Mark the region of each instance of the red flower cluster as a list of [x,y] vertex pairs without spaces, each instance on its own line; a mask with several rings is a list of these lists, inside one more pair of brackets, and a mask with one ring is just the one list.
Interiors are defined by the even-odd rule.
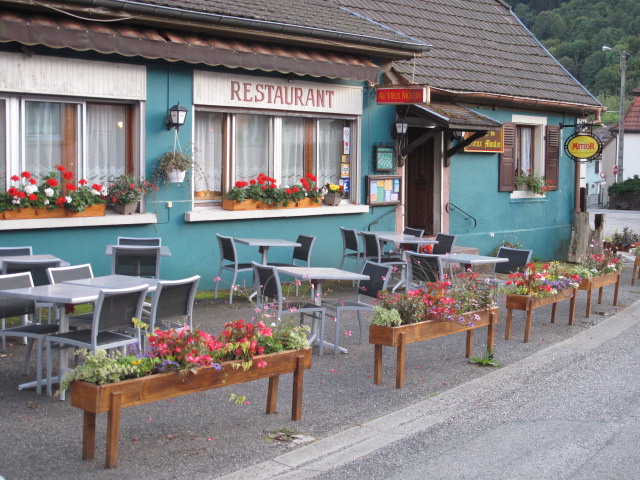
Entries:
[[165,331],[157,329],[153,334],[148,337],[149,349],[148,356],[166,359],[192,368],[199,367],[212,366],[215,362],[211,353],[216,349],[216,342],[214,337],[205,332],[199,330],[191,331],[187,327],[179,330],[173,329]]
[[[301,178],[300,181],[303,186],[307,191],[311,191],[315,186],[316,181],[317,183],[317,177],[310,172],[308,173],[307,173],[305,177]],[[310,183],[310,181],[312,182],[314,183]]]

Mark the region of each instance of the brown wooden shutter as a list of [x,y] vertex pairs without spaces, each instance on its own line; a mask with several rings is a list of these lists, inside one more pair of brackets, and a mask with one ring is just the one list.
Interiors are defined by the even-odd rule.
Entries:
[[504,132],[504,151],[499,158],[499,191],[504,192],[511,192],[515,190],[515,155],[516,133],[516,124],[509,122],[504,124],[503,128]]
[[560,126],[549,126],[546,127],[545,136],[545,177],[553,183],[551,190],[557,190],[559,181],[559,168],[560,146]]

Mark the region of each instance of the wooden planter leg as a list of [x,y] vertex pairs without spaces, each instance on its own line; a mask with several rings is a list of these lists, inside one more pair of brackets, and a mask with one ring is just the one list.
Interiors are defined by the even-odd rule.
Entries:
[[383,345],[374,344],[374,384],[378,385],[382,383],[382,373],[383,351]]
[[399,336],[399,344],[397,348],[396,375],[396,388],[403,388],[404,386],[405,373],[406,357],[406,333],[402,332]]
[[279,376],[277,375],[275,376],[269,377],[268,392],[267,397],[266,414],[276,414],[278,392],[279,382]]
[[495,332],[494,325],[496,325],[498,321],[498,317],[496,313],[491,312],[490,317],[490,322],[487,328],[487,349],[491,352],[493,352],[495,345]]
[[552,311],[550,323],[555,323],[555,321],[557,310],[557,302],[552,304]]
[[599,289],[598,296],[598,304],[602,304],[603,290],[604,287],[600,287]]
[[575,309],[575,307],[577,296],[577,291],[574,287],[573,292],[570,300],[570,304],[569,321],[568,323],[571,327],[574,323]]
[[587,291],[586,315],[586,319],[590,317],[591,309],[592,287],[590,285]]
[[[526,311],[525,331],[524,332],[524,342],[527,343],[529,342],[530,333],[531,329],[532,318],[533,310],[530,305],[529,305]],[[553,321],[553,314],[552,316],[552,323]],[[554,306],[555,308],[555,303]]]
[[107,438],[106,453],[106,468],[115,468],[118,462],[119,436],[120,430],[121,408],[122,395],[121,392],[113,392],[111,399],[111,407],[108,413]]
[[636,278],[640,279],[640,269],[638,269],[638,265],[636,264],[634,264],[631,280],[631,285],[633,286],[635,285],[636,273],[638,273],[638,277]]
[[96,414],[85,410],[83,420],[83,441],[82,458],[85,460],[90,460],[94,458],[95,454],[95,445],[96,423]]
[[301,355],[296,358],[296,368],[293,374],[293,384],[292,407],[292,420],[297,421],[301,419],[302,413],[302,401],[303,385],[304,363],[304,356]]
[[505,340],[509,340],[510,338],[510,333],[511,327],[513,310],[509,308],[507,311],[505,326]]
[[620,277],[619,273],[615,284],[613,306],[617,306],[619,289],[620,281]]
[[474,332],[473,330],[469,330],[467,331],[466,344],[466,358],[470,358],[473,354],[474,340]]

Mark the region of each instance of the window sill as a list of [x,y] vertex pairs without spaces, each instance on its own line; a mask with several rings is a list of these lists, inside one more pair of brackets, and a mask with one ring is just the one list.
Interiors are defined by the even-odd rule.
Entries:
[[186,223],[197,222],[224,221],[269,218],[284,218],[312,216],[350,214],[369,213],[369,205],[360,205],[347,203],[339,206],[324,206],[314,208],[275,209],[267,210],[256,210],[234,211],[224,210],[220,207],[200,207],[185,213],[185,219]]
[[157,223],[157,216],[154,214],[139,214],[125,215],[117,214],[112,211],[107,211],[105,216],[70,218],[30,219],[6,220],[0,220],[0,231],[7,231],[62,228],[77,228],[103,226],[132,225],[153,224]]
[[510,199],[512,203],[517,203],[527,201],[527,202],[532,201],[546,201],[546,194],[536,194],[530,191],[526,190],[521,191],[513,191],[510,195]]

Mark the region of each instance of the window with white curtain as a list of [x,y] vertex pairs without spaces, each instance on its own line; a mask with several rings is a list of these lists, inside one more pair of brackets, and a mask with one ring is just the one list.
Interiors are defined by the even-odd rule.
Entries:
[[529,170],[531,173],[535,172],[534,151],[534,127],[530,126],[518,125],[516,128],[516,147],[515,151],[516,157],[516,175],[526,175]]
[[[198,160],[195,173],[194,194],[196,200],[219,200],[238,180],[249,181],[262,173],[275,178],[280,186],[299,184],[301,178],[310,172],[318,177],[318,187],[328,183],[338,184],[341,177],[344,127],[352,127],[352,119],[317,118],[236,113],[218,113],[198,110],[195,115],[194,148]],[[231,127],[228,132],[223,128],[227,120]],[[199,177],[209,182],[205,188]],[[231,174],[227,177],[225,172],[228,167]],[[232,147],[225,150],[224,145]]]
[[[58,164],[73,173],[75,181],[85,178],[89,183],[107,183],[110,179],[125,173],[137,173],[134,163],[134,129],[132,123],[134,107],[128,103],[112,104],[73,100],[64,101],[56,100],[10,97],[0,101],[0,171],[4,177],[17,175],[26,170],[39,180],[55,171]],[[15,156],[7,156],[7,145],[10,139],[14,145],[20,145]],[[9,102],[17,107],[9,110]],[[14,126],[9,131],[8,125]]]

